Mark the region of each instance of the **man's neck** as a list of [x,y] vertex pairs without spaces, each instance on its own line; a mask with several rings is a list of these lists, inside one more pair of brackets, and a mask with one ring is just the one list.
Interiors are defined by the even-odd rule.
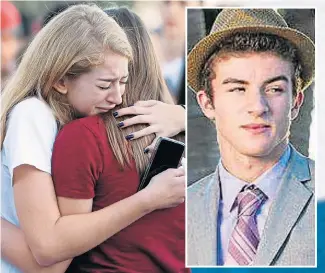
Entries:
[[249,183],[253,182],[260,176],[275,165],[279,160],[288,146],[288,142],[285,141],[274,148],[272,152],[266,156],[249,156],[241,154],[233,148],[225,146],[220,146],[220,151],[223,167],[230,173],[236,177],[240,179]]

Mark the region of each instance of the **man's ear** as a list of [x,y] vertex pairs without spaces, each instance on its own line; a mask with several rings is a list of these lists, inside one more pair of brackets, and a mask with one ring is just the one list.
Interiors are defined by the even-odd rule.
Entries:
[[67,94],[68,90],[67,85],[67,77],[66,79],[65,77],[61,79],[53,85],[53,88],[58,92],[62,94]]
[[199,90],[201,91],[198,91],[196,96],[197,100],[198,103],[201,109],[205,116],[211,120],[214,120],[215,116],[215,113],[213,103],[209,96],[208,96],[204,90]]
[[291,120],[293,120],[298,116],[300,108],[302,104],[304,99],[304,95],[303,92],[298,92],[295,99],[293,106],[291,109]]

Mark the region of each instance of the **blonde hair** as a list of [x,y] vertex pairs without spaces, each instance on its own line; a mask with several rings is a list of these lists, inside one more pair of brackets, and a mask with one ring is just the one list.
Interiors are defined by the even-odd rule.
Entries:
[[103,63],[105,51],[109,49],[116,53],[126,57],[130,60],[132,59],[132,49],[128,41],[125,33],[118,24],[97,6],[80,4],[72,6],[56,16],[37,34],[25,52],[17,70],[6,85],[1,95],[2,106],[1,111],[1,149],[5,138],[7,118],[10,112],[14,106],[23,100],[29,97],[36,96],[46,102],[52,110],[60,126],[60,127],[69,122],[75,118],[73,109],[66,99],[66,96],[61,94],[54,89],[53,85],[65,76],[77,77],[77,76],[87,72],[94,66]]
[[[117,109],[129,106],[140,100],[155,100],[164,102],[170,104],[174,104],[171,96],[163,79],[159,63],[156,56],[150,37],[141,19],[134,13],[126,8],[111,8],[104,11],[109,15],[114,18],[125,31],[131,44],[133,51],[133,62],[129,64],[129,82],[126,87],[126,90],[123,96],[123,102]],[[125,116],[116,120],[111,114],[103,114],[102,117],[105,123],[109,141],[113,149],[113,153],[122,167],[131,166],[131,158],[133,157],[139,174],[141,174],[147,166],[149,159],[148,155],[144,154],[143,149],[151,143],[156,136],[153,134],[128,142],[124,139],[126,135],[139,130],[144,129],[148,125],[135,125],[122,129],[117,128],[116,123],[127,118]],[[184,141],[184,135],[179,135],[173,138]]]

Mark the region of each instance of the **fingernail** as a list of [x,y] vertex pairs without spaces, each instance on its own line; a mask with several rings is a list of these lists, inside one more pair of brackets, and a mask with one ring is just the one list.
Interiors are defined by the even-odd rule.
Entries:
[[124,123],[123,122],[119,122],[117,125],[119,128],[124,126]]
[[118,112],[114,111],[116,112],[113,112],[113,116],[116,117],[118,116]]
[[134,135],[132,134],[127,135],[125,138],[127,139],[125,140],[130,140],[134,138]]
[[146,154],[149,152],[149,148],[145,148],[144,151],[145,155]]

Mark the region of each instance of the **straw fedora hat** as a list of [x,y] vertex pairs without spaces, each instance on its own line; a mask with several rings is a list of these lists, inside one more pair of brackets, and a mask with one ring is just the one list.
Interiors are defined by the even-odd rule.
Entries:
[[187,63],[187,77],[189,86],[196,92],[201,89],[200,76],[202,70],[207,60],[215,49],[215,45],[224,38],[239,32],[247,32],[273,34],[286,39],[292,43],[297,48],[302,67],[302,90],[304,91],[312,82],[314,78],[315,60],[315,49],[314,44],[311,39],[304,34],[294,29],[288,27],[288,26],[284,19],[273,9],[224,9],[217,17],[214,23],[210,34],[198,42],[188,56]]

